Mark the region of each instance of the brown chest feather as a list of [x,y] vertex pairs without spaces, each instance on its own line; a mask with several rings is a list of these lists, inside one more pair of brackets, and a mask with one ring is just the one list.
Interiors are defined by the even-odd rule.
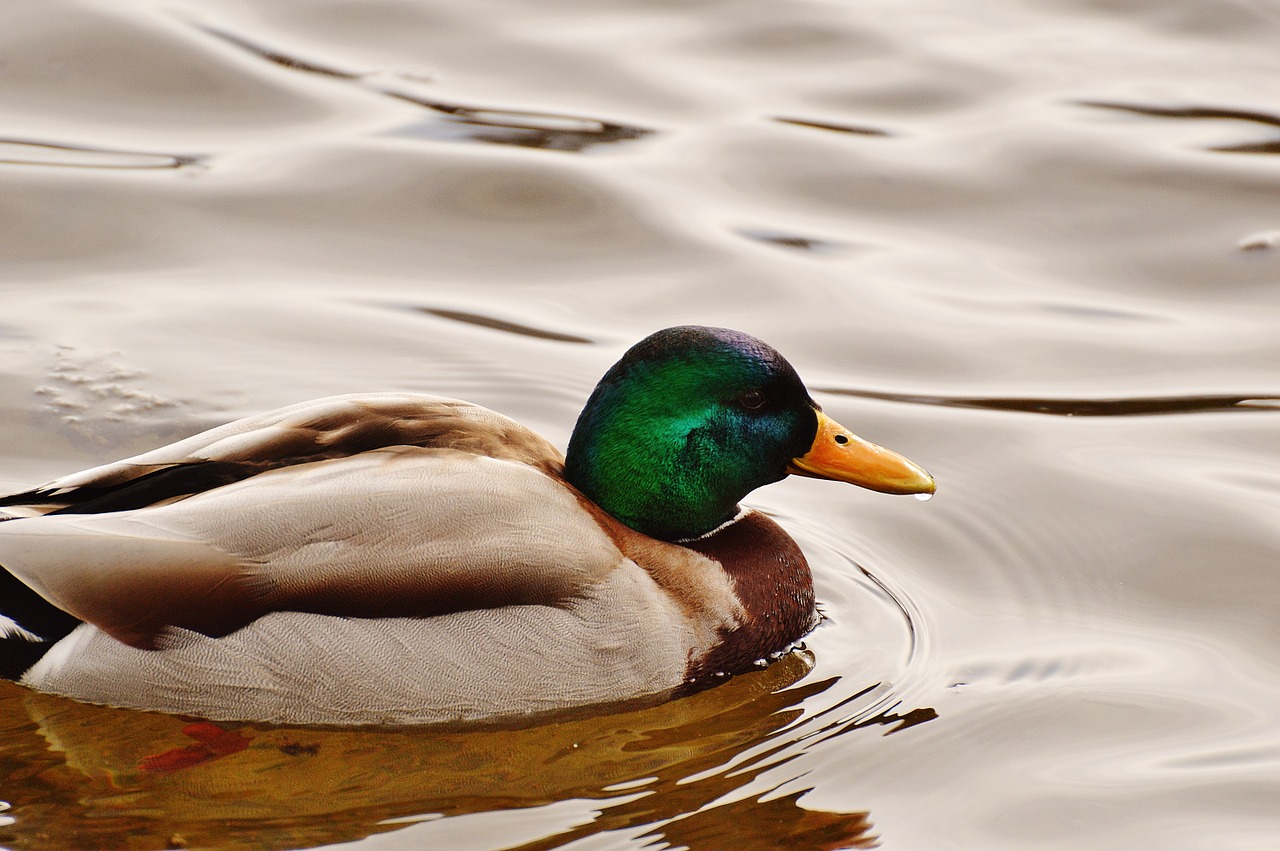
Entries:
[[690,665],[687,676],[695,686],[717,674],[735,674],[755,669],[758,661],[786,649],[812,629],[817,619],[811,572],[803,553],[783,529],[767,517],[756,512],[748,512],[742,519],[706,538],[691,542],[687,546],[719,562],[729,575],[745,611],[742,625],[723,635],[722,640],[710,653]]

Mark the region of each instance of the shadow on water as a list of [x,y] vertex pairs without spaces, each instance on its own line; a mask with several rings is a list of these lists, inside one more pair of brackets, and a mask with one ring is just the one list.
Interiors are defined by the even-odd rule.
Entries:
[[[803,684],[813,658],[803,650],[758,673],[738,677],[717,688],[655,706],[516,728],[381,730],[333,730],[221,724],[90,706],[0,683],[0,775],[10,808],[0,829],[0,843],[12,849],[217,847],[267,849],[304,847],[350,840],[401,828],[406,822],[438,822],[441,818],[506,809],[527,809],[567,801],[589,801],[588,814],[548,834],[545,824],[534,825],[524,849],[548,849],[603,831],[619,831],[694,849],[710,849],[724,836],[740,837],[737,848],[862,848],[874,842],[868,812],[825,812],[799,806],[807,790],[780,791],[804,772],[772,774],[819,742],[864,728],[886,728],[889,734],[937,716],[932,710],[857,712],[858,701],[881,690],[873,685],[806,719],[801,704],[833,687],[839,678]],[[473,847],[513,847],[509,837],[499,842],[477,833]]]
[[1280,412],[1280,395],[1258,394],[1202,395],[1098,399],[1005,398],[906,394],[844,388],[822,387],[814,389],[822,393],[913,404],[960,408],[971,408],[1072,417],[1111,417],[1232,412]]
[[413,124],[391,132],[398,137],[419,138],[437,141],[471,141],[559,151],[580,152],[598,145],[638,139],[653,134],[652,130],[589,117],[537,111],[525,111],[451,103],[372,82],[375,75],[343,70],[333,66],[300,58],[222,29],[198,26],[203,32],[279,66],[292,70],[353,82],[373,93],[426,108],[436,114],[431,121]]

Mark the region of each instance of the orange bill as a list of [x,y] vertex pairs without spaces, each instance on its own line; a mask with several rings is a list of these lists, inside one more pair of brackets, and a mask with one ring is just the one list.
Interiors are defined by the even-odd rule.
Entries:
[[847,482],[879,492],[894,494],[933,494],[936,488],[934,480],[927,472],[901,455],[860,438],[819,410],[817,434],[810,450],[802,456],[792,459],[788,469],[792,474]]

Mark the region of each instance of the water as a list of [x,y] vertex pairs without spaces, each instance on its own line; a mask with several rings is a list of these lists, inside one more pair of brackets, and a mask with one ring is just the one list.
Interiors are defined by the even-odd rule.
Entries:
[[543,848],[1268,849],[1280,844],[1280,414],[1280,53],[1280,9],[1264,2],[944,2],[446,3],[437,1],[165,3],[12,4],[3,14],[0,80],[0,485],[17,489],[245,414],[324,394],[401,388],[460,396],[511,414],[562,445],[593,382],[627,345],[656,328],[689,321],[738,327],[786,352],[833,418],[924,465],[940,483],[929,504],[796,479],[759,491],[751,501],[783,522],[809,554],[825,619],[800,653],[687,700],[510,729],[371,731],[223,728],[0,689],[0,846],[8,848]]

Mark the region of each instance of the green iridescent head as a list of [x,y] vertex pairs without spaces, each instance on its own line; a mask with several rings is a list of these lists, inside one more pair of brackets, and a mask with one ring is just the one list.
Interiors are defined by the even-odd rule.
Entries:
[[755,488],[785,478],[794,459],[810,451],[819,427],[819,411],[792,366],[774,348],[746,334],[726,329],[686,326],[662,330],[637,343],[601,379],[578,419],[566,455],[566,480],[627,526],[669,541],[702,535],[736,515],[739,500]]

